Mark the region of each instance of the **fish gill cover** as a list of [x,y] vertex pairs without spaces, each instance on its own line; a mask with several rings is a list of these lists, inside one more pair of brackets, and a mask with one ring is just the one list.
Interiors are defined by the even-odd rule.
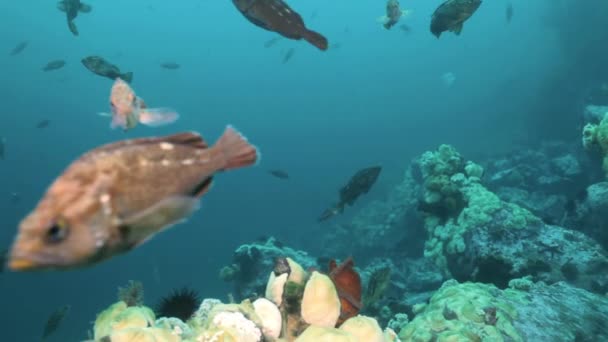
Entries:
[[[608,83],[606,1],[494,1],[462,0],[346,2],[276,0],[182,1],[63,0],[46,3],[11,1],[0,4],[0,84],[4,114],[0,118],[0,218],[5,228],[0,233],[3,340],[81,341],[89,339],[118,341],[135,337],[171,341],[206,341],[222,335],[239,341],[344,339],[349,341],[514,340],[607,340],[608,208]],[[156,312],[147,306],[164,300],[166,309]],[[167,295],[184,284],[188,290]]]

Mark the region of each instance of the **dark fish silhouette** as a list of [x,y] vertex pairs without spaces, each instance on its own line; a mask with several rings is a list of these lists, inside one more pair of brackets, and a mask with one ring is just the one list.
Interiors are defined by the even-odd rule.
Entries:
[[51,121],[47,119],[43,119],[45,120],[42,120],[36,124],[36,128],[45,128],[49,126],[50,122]]
[[336,205],[325,210],[318,219],[318,221],[324,221],[340,213],[342,213],[346,205],[352,206],[358,197],[368,192],[375,183],[381,171],[381,166],[375,166],[360,170],[353,176],[345,186],[341,188],[339,192],[340,200]]
[[506,8],[505,13],[507,23],[510,23],[512,19],[513,15],[513,8],[512,3],[508,3]]
[[4,160],[5,158],[6,139],[7,138],[1,137],[0,137],[0,160]]
[[80,0],[62,0],[57,3],[57,8],[61,11],[66,13],[67,22],[69,30],[73,35],[78,36],[79,32],[73,20],[78,16],[79,13],[88,13],[92,10],[91,6],[81,2]]
[[63,60],[54,60],[49,62],[41,69],[45,72],[56,70],[63,68],[66,64],[67,63]]
[[405,24],[401,24],[399,27],[401,30],[402,31],[406,33],[410,33],[411,31],[411,27],[409,25]]
[[8,259],[8,249],[4,249],[0,251],[0,273],[2,273],[4,271],[7,259]]
[[17,55],[24,51],[27,46],[28,46],[29,42],[27,41],[23,41],[17,45],[11,50],[10,55],[13,56]]
[[480,0],[447,0],[436,9],[432,16],[430,28],[432,34],[439,38],[442,33],[446,31],[450,31],[458,35],[461,33],[464,22],[470,18],[483,2]]
[[281,40],[284,38],[280,36],[279,37],[275,37],[265,42],[264,45],[265,48],[269,48],[273,46]]
[[283,0],[233,0],[234,5],[250,22],[264,29],[278,33],[287,38],[298,40],[303,39],[322,50],[327,50],[328,42],[324,36],[314,31],[307,29],[300,15],[292,9]]
[[112,64],[103,58],[99,56],[88,56],[81,60],[82,63],[87,69],[96,74],[113,80],[120,78],[129,83],[131,82],[133,77],[133,73],[131,72],[122,73],[117,66]]
[[276,170],[270,170],[268,171],[269,173],[277,178],[282,179],[289,179],[289,177],[288,173],[282,170],[274,169]]
[[174,70],[178,69],[181,67],[180,64],[173,62],[164,62],[166,63],[161,63],[160,66],[165,69]]
[[290,48],[285,54],[283,57],[283,59],[282,63],[284,64],[288,62],[293,56],[295,54],[295,50],[294,48]]
[[66,305],[59,308],[52,313],[47,320],[42,335],[42,339],[45,339],[56,331],[70,310],[70,305]]

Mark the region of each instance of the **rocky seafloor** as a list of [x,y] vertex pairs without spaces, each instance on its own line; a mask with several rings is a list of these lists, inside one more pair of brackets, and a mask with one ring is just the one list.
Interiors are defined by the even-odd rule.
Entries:
[[608,107],[589,105],[586,110],[582,142],[547,142],[534,149],[523,148],[504,155],[476,161],[467,160],[453,146],[445,145],[424,153],[410,163],[401,180],[384,199],[368,202],[347,222],[337,219],[320,242],[338,256],[353,257],[356,263],[353,269],[361,280],[360,303],[345,314],[344,307],[360,301],[344,300],[344,286],[326,266],[329,260],[285,245],[273,237],[237,247],[232,260],[218,274],[233,287],[234,303],[224,304],[207,298],[189,320],[159,317],[143,306],[129,306],[123,302],[116,303],[99,315],[95,325],[94,340],[117,341],[193,341],[536,341],[608,341],[608,182],[605,174],[608,170]]

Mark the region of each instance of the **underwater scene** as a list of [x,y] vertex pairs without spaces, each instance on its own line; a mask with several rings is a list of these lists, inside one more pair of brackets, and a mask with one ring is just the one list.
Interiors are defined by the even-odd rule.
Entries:
[[608,341],[608,0],[359,0],[222,0],[76,0],[44,1],[0,1],[0,92],[4,108],[0,123],[0,341],[35,342],[325,342]]

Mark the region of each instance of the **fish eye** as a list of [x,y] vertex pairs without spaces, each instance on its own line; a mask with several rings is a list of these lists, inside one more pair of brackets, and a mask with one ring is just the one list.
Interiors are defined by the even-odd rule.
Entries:
[[49,227],[46,233],[46,240],[51,243],[58,243],[64,240],[67,236],[68,232],[67,225],[62,222],[58,221]]

